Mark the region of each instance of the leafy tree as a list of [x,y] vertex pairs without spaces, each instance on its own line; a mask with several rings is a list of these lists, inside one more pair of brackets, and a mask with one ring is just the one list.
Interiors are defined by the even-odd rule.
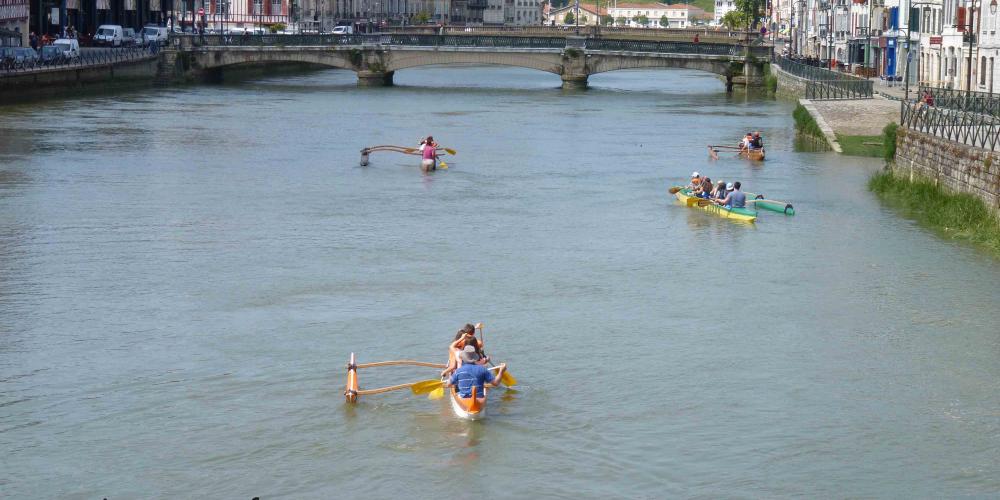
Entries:
[[622,26],[626,24],[627,22],[627,18],[620,16],[615,19],[616,26],[617,25]]
[[601,16],[601,24],[605,26],[609,26],[614,22],[614,18],[611,16],[606,14]]
[[589,20],[589,18],[585,15],[581,15],[580,18],[580,24],[584,24],[585,25]]
[[731,30],[735,30],[742,29],[748,25],[748,19],[745,14],[737,10],[733,10],[726,13],[721,20],[722,24]]
[[648,26],[650,22],[649,18],[644,15],[640,15],[642,16],[638,16],[637,22],[644,27]]
[[574,24],[575,19],[572,12],[568,12],[565,16],[563,22],[563,24],[567,25]]
[[744,22],[747,30],[755,28],[762,17],[766,6],[766,0],[735,0],[736,11],[738,11],[744,15]]
[[660,22],[660,26],[665,28],[670,26],[669,25],[669,20],[667,16],[668,15],[662,15],[659,22]]
[[425,11],[419,11],[414,17],[414,22],[420,24],[424,24],[430,20],[430,14]]

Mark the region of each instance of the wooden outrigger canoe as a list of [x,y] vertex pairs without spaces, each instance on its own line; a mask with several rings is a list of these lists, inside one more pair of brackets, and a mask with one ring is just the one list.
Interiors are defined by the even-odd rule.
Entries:
[[751,161],[765,161],[765,151],[763,148],[761,149],[741,150],[739,153],[740,157],[747,159]]
[[686,188],[681,188],[675,193],[675,197],[687,206],[694,208],[699,208],[710,213],[724,218],[747,222],[755,222],[757,216],[757,212],[753,210],[745,208],[735,208],[729,209],[719,205],[712,203],[708,200],[701,198],[692,195],[690,189]]
[[[439,369],[444,369],[448,365],[435,363],[406,360],[389,361],[360,364],[356,363],[354,353],[352,353],[347,368],[347,380],[344,394],[347,403],[356,403],[360,396],[378,394],[391,391],[409,388],[413,388],[415,394],[427,394],[432,386],[442,387],[444,382],[438,383],[434,380],[428,380],[412,383],[401,384],[375,389],[361,390],[359,386],[357,371],[360,369],[381,366],[393,366],[400,365],[429,367]],[[451,406],[455,414],[460,418],[468,420],[480,420],[486,416],[486,399],[487,391],[480,395],[474,386],[471,398],[461,398],[454,386],[447,390]],[[491,371],[498,370],[500,367],[491,367]],[[414,386],[422,386],[420,391]],[[515,385],[515,381],[508,385]]]

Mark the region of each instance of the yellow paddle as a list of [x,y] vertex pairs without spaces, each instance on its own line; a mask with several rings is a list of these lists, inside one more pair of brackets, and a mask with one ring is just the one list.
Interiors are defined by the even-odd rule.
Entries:
[[439,387],[428,394],[428,399],[432,400],[436,400],[440,399],[444,396],[445,392],[443,387]]
[[456,155],[456,150],[448,148],[440,148],[443,149],[449,154],[452,155]]
[[675,187],[672,187],[668,190],[670,194],[675,194],[683,189],[683,188],[677,186],[673,186]]
[[431,379],[417,382],[409,386],[414,395],[421,395],[430,393],[437,389],[443,388],[443,381],[439,379]]
[[439,159],[439,166],[436,168],[443,169],[448,169],[448,165],[443,159]]

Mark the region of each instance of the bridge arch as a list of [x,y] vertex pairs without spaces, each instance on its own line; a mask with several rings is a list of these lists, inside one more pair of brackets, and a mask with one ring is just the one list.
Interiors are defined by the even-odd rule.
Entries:
[[410,51],[392,51],[386,65],[386,71],[395,71],[410,68],[425,66],[444,66],[456,64],[478,64],[519,67],[538,70],[558,75],[562,74],[561,54],[557,52],[549,53],[499,52],[437,51]]

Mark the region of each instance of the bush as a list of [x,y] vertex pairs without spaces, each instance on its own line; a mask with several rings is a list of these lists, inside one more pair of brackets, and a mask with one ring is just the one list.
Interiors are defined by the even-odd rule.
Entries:
[[896,142],[898,125],[894,122],[889,122],[883,129],[882,135],[883,139],[883,149],[885,161],[890,162],[894,161],[896,150]]
[[819,139],[826,140],[825,136],[815,120],[806,108],[800,104],[796,106],[793,112],[793,116],[796,126],[797,131],[803,134],[809,135]]

